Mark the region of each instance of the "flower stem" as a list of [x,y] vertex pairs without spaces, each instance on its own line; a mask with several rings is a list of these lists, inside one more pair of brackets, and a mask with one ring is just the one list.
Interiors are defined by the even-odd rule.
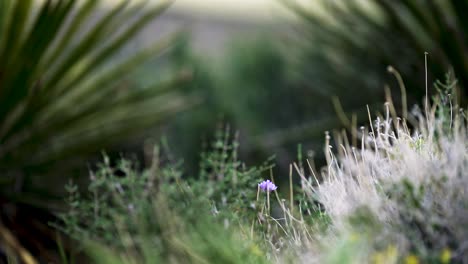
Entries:
[[270,214],[270,198],[269,191],[267,191],[267,212],[269,216]]

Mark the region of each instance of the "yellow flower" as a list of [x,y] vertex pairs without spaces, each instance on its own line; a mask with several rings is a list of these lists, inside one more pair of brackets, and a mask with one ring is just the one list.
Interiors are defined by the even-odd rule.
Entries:
[[257,245],[252,245],[250,248],[251,253],[252,253],[257,256],[263,256],[263,253],[262,252]]
[[410,254],[412,255],[408,255],[405,259],[405,264],[419,264],[419,260],[417,256]]
[[441,263],[446,264],[450,263],[451,257],[451,251],[449,249],[445,248],[442,252],[440,256]]
[[354,232],[352,233],[351,233],[350,237],[350,241],[353,242],[357,242],[359,239],[359,234]]
[[398,256],[397,248],[393,245],[389,245],[384,251],[378,251],[373,254],[371,258],[372,260],[371,262],[375,264],[381,264],[396,263],[396,260]]
[[392,259],[392,260],[397,258],[398,251],[396,247],[393,245],[389,245],[386,250],[386,255],[388,259]]
[[374,254],[373,253],[372,259],[372,263],[375,264],[384,264],[385,262],[385,257],[383,253],[379,252],[378,252]]

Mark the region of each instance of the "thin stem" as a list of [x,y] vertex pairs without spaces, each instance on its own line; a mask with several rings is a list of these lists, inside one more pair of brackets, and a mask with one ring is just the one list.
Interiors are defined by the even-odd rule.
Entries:
[[258,203],[259,198],[260,188],[260,186],[257,187],[257,193],[256,200]]
[[267,212],[269,216],[270,214],[270,197],[269,193],[270,193],[268,189],[267,189],[266,193],[267,191]]
[[293,192],[292,175],[292,166],[290,163],[289,170],[289,179],[290,187],[289,185],[290,189],[290,206],[292,212],[293,210]]
[[394,75],[397,80],[398,83],[400,88],[402,101],[402,114],[404,119],[407,119],[408,116],[407,111],[407,97],[406,90],[403,79],[402,78],[400,74],[396,69],[391,66],[389,66],[388,69],[388,71]]
[[429,106],[428,99],[428,78],[427,61],[427,55],[430,53],[426,52],[424,53],[425,61],[425,91],[426,95],[425,100],[425,111],[427,124],[429,127],[428,106]]

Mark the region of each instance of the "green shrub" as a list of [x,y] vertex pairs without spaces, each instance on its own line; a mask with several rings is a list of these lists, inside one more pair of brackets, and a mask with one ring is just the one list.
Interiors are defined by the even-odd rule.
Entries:
[[80,194],[76,185],[67,185],[69,210],[60,215],[64,225],[55,225],[78,241],[93,241],[107,245],[114,249],[124,251],[127,257],[150,263],[161,261],[200,263],[221,261],[229,263],[256,263],[265,259],[265,255],[246,232],[231,233],[240,228],[239,223],[249,223],[256,218],[255,198],[257,194],[257,185],[263,172],[270,167],[266,166],[248,168],[237,159],[237,140],[230,138],[230,131],[219,130],[212,145],[203,155],[200,174],[194,178],[184,178],[179,163],[174,164],[162,162],[159,147],[155,147],[153,165],[142,172],[127,160],[122,160],[113,167],[108,158],[104,156],[104,161],[95,171],[91,172],[88,192]]

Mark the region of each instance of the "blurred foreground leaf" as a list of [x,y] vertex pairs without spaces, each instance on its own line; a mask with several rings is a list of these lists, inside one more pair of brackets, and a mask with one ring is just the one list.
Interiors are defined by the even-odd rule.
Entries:
[[[172,88],[181,80],[174,78],[170,81],[143,87],[134,87],[126,82],[133,69],[151,59],[156,58],[168,50],[173,42],[171,37],[161,38],[149,47],[130,55],[122,55],[125,45],[146,25],[165,10],[170,3],[165,0],[154,6],[146,3],[131,4],[127,0],[109,7],[96,0],[48,0],[44,1],[22,0],[1,0],[0,8],[0,191],[7,197],[35,202],[38,196],[44,200],[51,192],[53,183],[60,178],[68,178],[72,161],[80,160],[156,124],[170,114],[180,110],[187,105],[185,98]],[[43,194],[36,188],[41,185],[46,188]]]

